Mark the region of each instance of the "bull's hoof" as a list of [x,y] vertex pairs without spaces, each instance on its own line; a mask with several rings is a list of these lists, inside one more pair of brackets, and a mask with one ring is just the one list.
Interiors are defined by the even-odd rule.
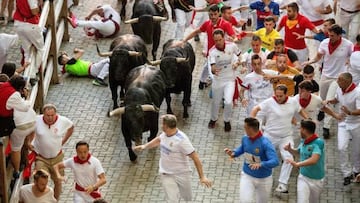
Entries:
[[183,118],[189,118],[189,114],[187,113],[183,113]]
[[110,111],[108,111],[106,116],[109,117],[110,117]]
[[129,152],[129,157],[132,163],[133,161],[133,163],[136,162],[137,159],[137,155],[133,152]]

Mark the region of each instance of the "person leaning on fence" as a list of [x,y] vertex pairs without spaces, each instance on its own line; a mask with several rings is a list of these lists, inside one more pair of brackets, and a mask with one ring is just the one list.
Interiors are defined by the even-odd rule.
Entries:
[[31,107],[30,103],[24,100],[21,96],[22,92],[24,94],[26,82],[22,76],[17,75],[12,77],[9,81],[4,83],[0,85],[0,136],[9,136],[15,128],[15,124],[13,118],[14,109],[24,112],[28,111]]
[[37,170],[34,174],[34,183],[32,184],[23,185],[20,189],[19,196],[19,203],[32,203],[41,202],[52,203],[56,203],[57,201],[54,197],[54,192],[52,188],[48,186],[48,181],[49,175],[46,171],[42,170]]
[[97,86],[108,86],[108,84],[104,81],[105,77],[107,77],[109,73],[109,65],[110,59],[108,58],[102,60],[96,63],[88,62],[90,61],[85,61],[80,59],[83,55],[84,54],[84,50],[76,48],[74,50],[74,56],[70,58],[66,52],[62,52],[60,56],[58,58],[58,63],[63,66],[62,70],[62,74],[66,72],[72,75],[79,76],[90,76],[95,77],[93,84]]
[[[43,28],[39,26],[40,18],[40,8],[38,0],[16,0],[16,10],[13,17],[15,21],[14,26],[16,32],[22,44],[22,48],[24,49],[25,60],[25,64],[29,64],[33,63],[35,65],[31,66],[35,68],[30,71],[30,75],[31,80],[36,81],[36,75],[38,72],[44,53],[44,47]],[[36,49],[35,62],[30,58],[31,54],[30,53],[33,45]]]

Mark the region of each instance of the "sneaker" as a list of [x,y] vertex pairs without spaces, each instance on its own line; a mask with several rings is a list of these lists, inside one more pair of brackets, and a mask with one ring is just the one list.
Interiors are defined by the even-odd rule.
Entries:
[[231,130],[231,126],[230,122],[224,122],[225,126],[224,127],[224,131],[226,132],[230,132]]
[[360,172],[355,173],[357,172],[353,172],[352,177],[352,182],[356,183],[360,183]]
[[318,115],[317,116],[318,121],[322,121],[324,119],[325,115],[326,114],[322,111],[319,111]]
[[208,124],[208,128],[211,129],[215,128],[216,121],[210,120]]
[[205,88],[207,83],[205,82],[200,81],[199,84],[199,89],[201,90]]
[[75,28],[78,26],[76,16],[72,13],[71,12],[68,18],[68,20],[72,27]]
[[288,193],[287,185],[282,183],[279,183],[279,184],[275,190],[275,192],[284,193]]
[[346,186],[350,184],[351,184],[352,176],[352,175],[349,176],[344,178],[344,180],[343,185]]
[[92,85],[101,86],[107,87],[108,85],[103,79],[97,78],[95,80],[94,79],[92,83],[94,84]]
[[4,16],[0,16],[0,21],[5,21],[5,17]]
[[13,179],[18,179],[20,176],[20,172],[15,172],[14,170],[13,175]]
[[330,133],[328,128],[323,128],[323,138],[325,139],[329,139],[330,137]]
[[197,35],[199,34],[195,35],[194,40],[195,41],[197,42],[200,41],[199,35]]

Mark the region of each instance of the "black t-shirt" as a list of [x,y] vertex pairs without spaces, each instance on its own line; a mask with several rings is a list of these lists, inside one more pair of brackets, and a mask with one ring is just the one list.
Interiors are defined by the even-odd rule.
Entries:
[[[289,49],[286,49],[285,51],[285,55],[286,53],[288,57],[291,62],[291,63],[295,63],[293,62],[298,61],[298,58],[295,52]],[[267,57],[267,59],[273,59],[276,54],[275,51],[272,51]]]
[[175,8],[183,10],[186,12],[190,12],[192,10],[188,7],[190,6],[194,6],[194,0],[174,0],[174,4]]
[[[295,88],[294,95],[298,94],[298,85],[304,80],[303,75],[296,75],[296,77],[295,75],[293,79],[295,82]],[[314,80],[312,80],[313,89],[311,93],[314,93],[319,92],[319,84]]]

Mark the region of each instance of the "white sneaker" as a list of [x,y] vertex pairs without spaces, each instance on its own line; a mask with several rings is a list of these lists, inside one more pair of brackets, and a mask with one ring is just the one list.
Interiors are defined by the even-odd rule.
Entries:
[[282,193],[288,193],[288,189],[286,184],[280,183],[279,184],[275,190],[275,192]]

